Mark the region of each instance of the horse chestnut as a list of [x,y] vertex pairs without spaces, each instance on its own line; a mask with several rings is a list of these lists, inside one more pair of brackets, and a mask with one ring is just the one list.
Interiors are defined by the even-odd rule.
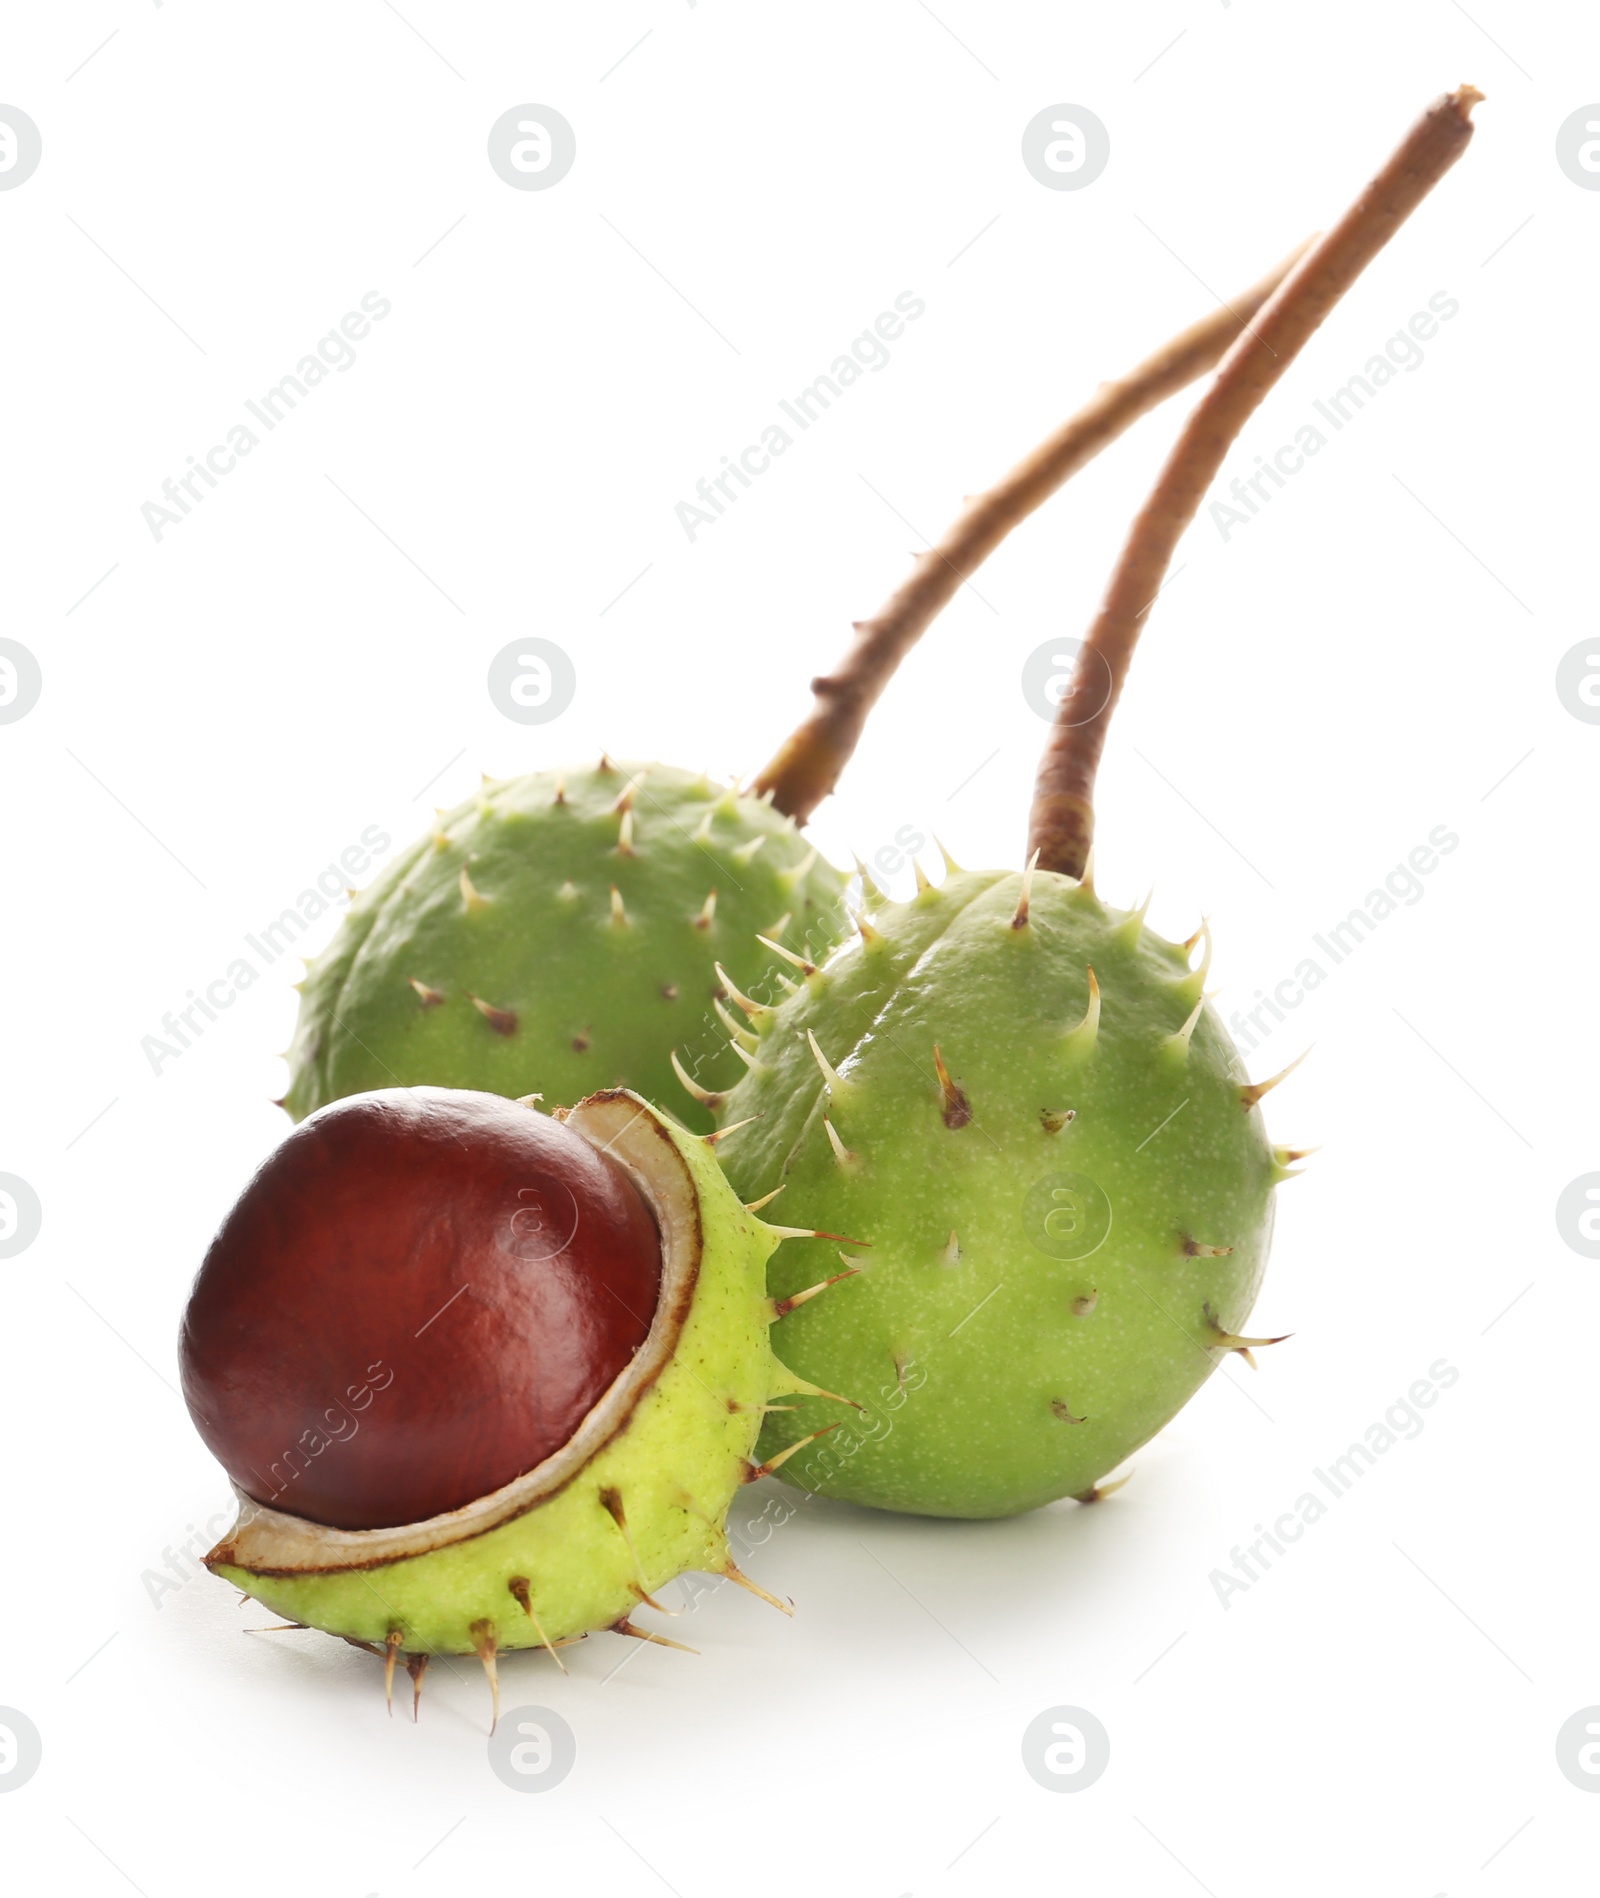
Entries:
[[235,1480],[240,1516],[205,1560],[210,1569],[294,1625],[330,1632],[383,1658],[387,1687],[403,1661],[417,1694],[431,1655],[477,1654],[498,1702],[497,1655],[511,1649],[560,1646],[600,1629],[670,1647],[682,1645],[632,1619],[685,1570],[718,1573],[783,1608],[734,1563],[725,1521],[741,1486],[777,1467],[753,1457],[762,1419],[775,1398],[826,1395],[777,1364],[768,1331],[805,1297],[775,1303],[765,1295],[765,1260],[792,1228],[768,1226],[727,1185],[712,1148],[633,1092],[607,1089],[555,1117],[494,1095],[417,1088],[346,1098],[309,1117],[264,1165],[224,1223],[201,1268],[184,1322],[180,1354],[185,1393],[199,1430]]
[[659,1300],[663,1252],[654,1216],[636,1184],[616,1159],[551,1117],[492,1094],[416,1088],[381,1091],[336,1102],[310,1117],[268,1158],[224,1221],[201,1266],[183,1324],[180,1351],[184,1395],[201,1435],[245,1496],[303,1519],[352,1531],[413,1523],[461,1508],[521,1476],[561,1449],[646,1340]]

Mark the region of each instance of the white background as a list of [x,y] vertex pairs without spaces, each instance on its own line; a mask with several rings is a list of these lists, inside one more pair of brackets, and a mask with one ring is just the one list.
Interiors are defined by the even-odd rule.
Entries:
[[[1564,1893],[1590,1890],[1599,1805],[1557,1771],[1557,1727],[1600,1699],[1593,1480],[1597,1265],[1561,1241],[1553,1209],[1568,1181],[1596,1168],[1593,794],[1599,734],[1556,697],[1559,656],[1593,634],[1595,194],[1558,170],[1556,127],[1600,93],[1600,24],[1545,5],[1166,3],[1123,9],[907,0],[753,8],[716,0],[591,8],[103,3],[12,15],[2,88],[43,130],[39,172],[0,201],[5,293],[4,618],[44,668],[40,704],[0,733],[6,850],[0,1164],[40,1193],[43,1235],[0,1269],[6,1552],[0,1567],[0,1698],[40,1727],[44,1766],[0,1803],[11,1889],[180,1897],[256,1884],[340,1895],[542,1890],[713,1893]],[[702,1657],[593,1638],[563,1680],[541,1656],[507,1661],[504,1700],[559,1709],[578,1735],[572,1776],[528,1799],[489,1772],[477,1669],[432,1668],[419,1725],[385,1718],[375,1662],[318,1636],[243,1636],[267,1617],[203,1574],[164,1592],[149,1579],[227,1500],[173,1388],[178,1313],[210,1231],[275,1140],[296,968],[285,962],[158,1077],[139,1043],[372,823],[402,842],[478,779],[613,752],[751,773],[805,708],[805,685],[958,507],[1089,391],[1339,212],[1431,96],[1469,78],[1488,94],[1472,149],[1288,372],[1228,462],[1249,473],[1441,289],[1461,312],[1261,515],[1227,541],[1202,517],[1149,629],[1102,774],[1100,887],[1178,936],[1212,915],[1223,1010],[1250,1005],[1441,823],[1461,845],[1251,1060],[1258,1077],[1318,1046],[1269,1106],[1275,1137],[1325,1148],[1282,1201],[1258,1329],[1295,1331],[1255,1375],[1231,1359],[1105,1506],[964,1526],[810,1504],[748,1564],[799,1607],[792,1623],[726,1588],[673,1626]],[[1018,687],[1028,652],[1084,625],[1180,408],[1146,420],[1003,548],[912,657],[815,835],[838,861],[913,826],[972,863],[1016,863],[1042,727]],[[872,373],[692,544],[672,512],[906,289],[928,307]],[[372,289],[393,313],[182,525],[154,540],[139,511]],[[1460,1380],[1329,1516],[1226,1610],[1208,1578],[1441,1357]],[[579,695],[553,726],[512,726],[484,691],[492,654],[531,631],[573,654]],[[577,164],[557,189],[515,192],[485,162],[488,125],[521,101],[551,104],[577,128]],[[1088,105],[1110,128],[1111,164],[1089,189],[1046,191],[1020,163],[1022,125],[1056,101]],[[1057,1704],[1091,1708],[1112,1736],[1108,1773],[1067,1797],[1022,1770],[1022,1729]]]

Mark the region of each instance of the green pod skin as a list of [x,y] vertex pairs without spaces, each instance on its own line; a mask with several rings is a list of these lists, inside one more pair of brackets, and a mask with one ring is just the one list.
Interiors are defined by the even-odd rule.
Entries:
[[682,1114],[693,1130],[709,1131],[713,1101],[743,1071],[715,1017],[719,960],[735,979],[754,978],[766,961],[757,933],[823,952],[843,933],[842,879],[770,805],[679,769],[603,761],[597,768],[488,782],[359,894],[329,947],[309,966],[289,1058],[291,1079],[283,1104],[296,1121],[337,1098],[392,1086],[431,1085],[571,1102],[604,1087],[626,1086],[655,1101],[683,1098],[671,1057],[677,1048],[702,1094]]
[[[805,1377],[866,1402],[867,1413],[785,1464],[784,1478],[833,1497],[896,1511],[965,1518],[1003,1517],[1065,1497],[1093,1498],[1097,1482],[1163,1426],[1201,1385],[1237,1338],[1262,1282],[1284,1154],[1273,1151],[1232,1041],[1201,995],[1205,969],[1143,925],[1143,913],[1107,909],[1089,886],[1055,874],[951,873],[942,885],[864,912],[862,933],[777,1006],[751,1013],[760,1041],[753,1066],[729,1099],[719,1156],[742,1198],[784,1187],[787,1218],[871,1242],[853,1277],[785,1322],[783,1360]],[[790,1248],[771,1265],[769,1289],[780,1300],[832,1270],[815,1243]],[[817,1427],[816,1405],[769,1420],[761,1448],[771,1455]]]
[[774,1394],[814,1391],[777,1364],[768,1336],[774,1312],[764,1290],[764,1264],[781,1237],[735,1199],[708,1145],[632,1094],[601,1093],[572,1109],[566,1123],[628,1171],[652,1207],[663,1245],[662,1297],[645,1343],[562,1449],[507,1486],[460,1509],[403,1527],[343,1530],[267,1508],[240,1494],[240,1520],[206,1559],[210,1569],[289,1621],[338,1635],[419,1669],[432,1654],[480,1654],[488,1665],[499,1650],[556,1645],[602,1628],[661,1641],[630,1623],[630,1613],[686,1569],[717,1572],[752,1587],[733,1562],[724,1525],[740,1487],[761,1472],[752,1460],[764,1406]]

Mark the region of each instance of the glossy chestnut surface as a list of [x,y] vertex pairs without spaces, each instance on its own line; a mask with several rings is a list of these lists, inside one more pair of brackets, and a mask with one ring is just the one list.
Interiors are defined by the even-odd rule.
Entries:
[[268,1158],[221,1225],[196,1278],[179,1339],[183,1388],[196,1428],[243,1492],[275,1509],[347,1530],[409,1524],[462,1506],[514,1479],[559,1450],[644,1341],[657,1305],[663,1260],[650,1207],[622,1168],[556,1119],[495,1095],[416,1087],[353,1096],[314,1113]]

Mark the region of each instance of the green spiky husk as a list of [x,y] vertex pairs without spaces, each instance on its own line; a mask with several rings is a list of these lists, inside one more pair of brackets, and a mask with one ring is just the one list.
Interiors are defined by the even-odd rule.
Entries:
[[[867,1414],[785,1465],[785,1480],[857,1503],[939,1516],[1000,1517],[1088,1491],[1165,1424],[1209,1375],[1250,1311],[1266,1264],[1278,1167],[1228,1033],[1206,1007],[1183,1054],[1169,1042],[1200,1000],[1203,970],[1190,972],[1186,953],[1065,876],[1035,875],[1026,925],[1014,926],[1024,879],[1015,874],[955,872],[906,904],[870,907],[869,930],[774,1010],[757,1017],[757,1061],[722,1110],[730,1123],[761,1115],[723,1140],[718,1153],[742,1198],[785,1184],[784,1217],[870,1242],[858,1275],[787,1319],[778,1344],[785,1361],[805,1377],[866,1402]],[[769,1289],[781,1299],[839,1266],[812,1242],[773,1261]],[[805,1402],[768,1426],[767,1455],[817,1427],[816,1406]],[[940,1087],[934,1046],[971,1109],[966,1123]],[[1088,1012],[1090,966],[1102,991],[1097,1033],[1069,1033]],[[806,1039],[809,1029],[842,1082],[832,1097]],[[1110,1229],[1085,1257],[1059,1256],[1094,1241],[1109,1209]],[[825,1111],[847,1153],[841,1159],[823,1125]],[[1233,1248],[1226,1256],[1195,1255],[1185,1247]]]
[[[701,1256],[670,1360],[632,1405],[621,1428],[549,1495],[495,1527],[399,1560],[362,1559],[389,1531],[339,1536],[242,1502],[241,1521],[208,1559],[213,1570],[287,1620],[379,1647],[398,1629],[401,1654],[473,1653],[487,1632],[497,1649],[534,1647],[614,1626],[639,1607],[640,1600],[688,1569],[726,1572],[731,1562],[724,1524],[731,1501],[750,1476],[761,1411],[772,1394],[798,1385],[771,1355],[763,1267],[779,1236],[737,1202],[706,1144],[636,1097],[616,1093],[582,1104],[568,1122],[631,1165],[635,1152],[626,1122],[653,1121],[686,1169],[698,1208]],[[356,1562],[318,1572],[265,1572],[238,1558],[249,1523],[265,1518],[284,1525],[290,1547],[302,1533],[309,1560]],[[511,1591],[513,1580],[527,1583],[531,1615]],[[627,1534],[603,1498],[619,1498]]]
[[[671,767],[606,761],[600,768],[536,773],[491,784],[449,813],[357,897],[331,944],[309,969],[289,1058],[291,1077],[284,1104],[296,1120],[335,1099],[384,1086],[429,1084],[570,1102],[603,1087],[625,1086],[657,1101],[683,1099],[669,1059],[676,1047],[694,1079],[715,1093],[743,1072],[712,1012],[720,960],[736,981],[754,976],[766,959],[754,936],[782,929],[784,941],[822,953],[841,934],[841,879],[768,804]],[[682,1115],[694,1129],[711,1127],[705,1106],[693,1102]],[[631,839],[624,839],[619,799],[632,784]],[[714,889],[716,913],[707,923],[702,909]]]

